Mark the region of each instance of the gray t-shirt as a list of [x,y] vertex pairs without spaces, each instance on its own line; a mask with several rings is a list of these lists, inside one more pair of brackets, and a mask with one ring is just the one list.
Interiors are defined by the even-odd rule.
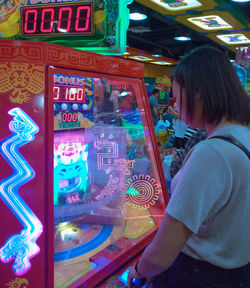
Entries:
[[[250,161],[244,152],[236,146],[230,143],[220,139],[212,139],[200,142],[190,151],[186,158],[180,171],[177,173],[172,182],[171,189],[173,194],[167,207],[166,212],[186,225],[193,233],[184,246],[182,251],[186,254],[194,258],[212,263],[217,266],[224,268],[235,268],[243,266],[250,262]],[[238,125],[229,125],[216,130],[210,137],[217,135],[230,135],[236,138],[250,151],[250,131],[245,127]]]

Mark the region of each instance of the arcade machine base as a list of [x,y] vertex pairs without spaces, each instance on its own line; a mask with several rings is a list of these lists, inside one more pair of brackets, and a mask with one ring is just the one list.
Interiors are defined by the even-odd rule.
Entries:
[[[150,230],[155,227],[154,221],[150,216],[150,211],[147,209],[140,209],[126,204],[125,210],[126,212],[126,221],[124,225],[102,225],[81,223],[79,219],[73,224],[69,225],[66,223],[58,228],[55,234],[55,286],[57,288],[67,287],[78,279],[86,274],[96,267],[97,265],[94,260],[97,253],[102,254],[101,250],[114,254],[121,250],[117,244],[110,244],[122,237],[132,239],[136,239],[143,235]],[[69,269],[70,265],[74,269]]]

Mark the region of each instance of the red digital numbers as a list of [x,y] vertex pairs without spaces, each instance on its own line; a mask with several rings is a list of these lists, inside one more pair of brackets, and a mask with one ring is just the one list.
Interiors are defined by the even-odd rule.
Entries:
[[77,122],[78,118],[77,116],[77,112],[69,113],[71,112],[64,112],[66,113],[62,113],[62,122]]
[[59,18],[58,25],[57,29],[63,29],[67,31],[69,31],[71,22],[72,14],[72,9],[69,7],[64,7],[66,8],[61,8],[59,11]]
[[[24,31],[30,31],[27,33],[34,33],[36,32],[37,18],[37,14],[38,16],[37,10],[33,9],[26,11],[26,19],[24,26]],[[29,23],[29,28],[28,26]]]
[[[87,31],[89,25],[90,17],[91,9],[90,11],[89,7],[79,7],[77,10],[77,18],[75,26],[75,30],[77,31],[81,31],[83,32]],[[86,9],[86,14],[87,14],[86,18],[86,22],[84,26],[83,24],[81,28],[80,18],[81,19],[80,15],[83,11],[84,13]]]
[[53,28],[54,11],[55,10],[51,8],[47,8],[42,10],[42,15],[40,29],[42,33],[51,33]]
[[53,98],[55,102],[65,101],[68,102],[85,102],[85,89],[76,87],[77,88],[69,87],[64,87],[54,86],[53,89],[54,96]]
[[82,34],[84,33],[89,34],[93,33],[92,28],[92,20],[93,16],[92,9],[92,3],[84,3],[79,4],[75,3],[74,4],[50,6],[26,7],[21,7],[22,21],[22,32],[23,36],[38,34],[43,35],[53,34],[54,35],[64,33],[63,35]]
[[53,89],[54,95],[54,99],[53,97],[54,101],[59,100],[60,96],[60,87],[56,86],[55,85]]

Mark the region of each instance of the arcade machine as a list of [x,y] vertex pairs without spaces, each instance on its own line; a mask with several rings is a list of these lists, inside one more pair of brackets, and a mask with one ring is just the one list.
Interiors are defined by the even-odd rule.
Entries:
[[[0,40],[0,197],[1,225],[0,248],[0,287],[40,288],[87,287],[117,287],[117,282],[122,287],[122,282],[109,280],[108,284],[98,284],[126,263],[133,263],[134,259],[153,238],[161,222],[168,199],[162,168],[155,137],[143,79],[143,64],[114,57],[95,54],[49,43],[17,40]],[[110,100],[103,97],[110,94]]]

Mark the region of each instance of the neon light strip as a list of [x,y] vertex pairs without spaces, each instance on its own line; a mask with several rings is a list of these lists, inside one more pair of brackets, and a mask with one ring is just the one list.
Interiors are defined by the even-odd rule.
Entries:
[[35,173],[32,168],[19,152],[18,149],[34,139],[34,135],[39,131],[38,127],[26,113],[21,108],[14,108],[8,112],[13,118],[9,124],[9,128],[13,135],[0,142],[0,152],[14,171],[14,173],[0,181],[0,196],[9,208],[23,225],[24,229],[19,234],[15,234],[9,237],[4,245],[0,249],[0,258],[2,262],[9,262],[14,259],[14,262],[12,266],[13,270],[16,275],[22,275],[28,271],[31,266],[30,259],[39,253],[40,249],[36,242],[43,230],[43,226],[39,220],[29,207],[18,194],[19,187],[20,187],[35,177]]

